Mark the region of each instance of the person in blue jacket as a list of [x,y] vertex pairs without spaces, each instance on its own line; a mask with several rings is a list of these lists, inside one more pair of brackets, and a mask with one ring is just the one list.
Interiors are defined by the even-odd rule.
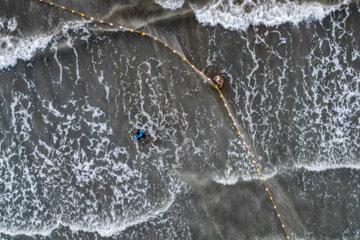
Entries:
[[139,130],[139,128],[133,137],[135,140],[139,140],[144,137],[145,137],[145,131],[143,130]]

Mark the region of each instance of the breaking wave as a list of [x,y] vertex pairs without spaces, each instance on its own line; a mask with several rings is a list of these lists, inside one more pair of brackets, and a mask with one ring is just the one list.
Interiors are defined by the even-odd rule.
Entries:
[[155,0],[155,2],[163,7],[163,8],[172,9],[172,10],[177,9],[182,7],[184,3],[184,0]]
[[[312,164],[310,165],[300,164],[295,166],[290,169],[278,169],[271,173],[263,175],[264,179],[266,180],[274,178],[276,176],[286,172],[292,171],[296,171],[300,169],[305,169],[306,171],[313,172],[323,172],[328,170],[345,169],[353,169],[360,170],[360,164],[352,164],[354,165],[346,164],[325,164],[320,163],[316,164]],[[224,175],[220,176],[221,175],[216,175],[212,177],[213,181],[220,184],[225,185],[235,185],[241,181],[248,182],[260,179],[257,175],[248,175],[250,174],[243,175],[227,174],[225,173]]]
[[257,1],[256,3],[250,0],[246,0],[241,4],[237,4],[232,0],[220,0],[209,4],[200,9],[194,11],[197,19],[200,23],[212,26],[220,25],[226,29],[237,30],[246,30],[251,25],[256,25],[275,26],[289,22],[295,24],[299,23],[306,20],[321,20],[330,13],[340,7],[340,5],[329,6],[314,2],[297,3],[292,1],[287,0],[283,2],[279,2],[274,0],[266,1]]
[[16,31],[17,26],[17,22],[15,18],[9,19],[0,19],[0,33],[6,33],[0,37],[0,70],[16,65],[18,59],[25,60],[30,60],[34,55],[37,50],[41,50],[45,48],[51,40],[52,36],[41,35],[39,36],[26,38],[22,39],[11,35]]
[[51,36],[40,35],[42,36],[33,37],[22,39],[16,37],[8,36],[0,38],[0,70],[2,70],[16,65],[18,60],[24,60],[26,61],[31,59],[35,55],[36,51],[45,49],[53,37]]

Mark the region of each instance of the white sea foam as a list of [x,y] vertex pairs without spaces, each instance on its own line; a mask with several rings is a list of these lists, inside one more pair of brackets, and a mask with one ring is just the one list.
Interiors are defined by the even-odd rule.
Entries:
[[98,80],[103,86],[106,92],[106,98],[109,102],[109,98],[110,88],[106,83],[103,83],[104,79],[104,71],[102,70],[101,69],[100,74],[98,77]]
[[52,228],[46,228],[34,230],[30,230],[26,229],[27,230],[21,230],[13,228],[0,227],[0,233],[10,236],[16,236],[20,235],[33,236],[38,235],[45,236],[49,236],[53,230],[57,228],[60,225],[57,225]]
[[[141,171],[126,163],[132,158],[127,147],[115,145],[112,140],[114,132],[110,126],[105,114],[100,108],[93,106],[88,103],[80,104],[75,100],[69,100],[67,104],[59,105],[47,99],[38,99],[36,95],[28,95],[14,91],[10,108],[11,134],[7,135],[10,145],[5,151],[0,151],[0,170],[9,172],[2,180],[0,177],[0,184],[5,186],[5,191],[0,201],[0,206],[7,209],[5,215],[0,216],[0,233],[13,236],[20,235],[32,236],[36,235],[49,236],[53,230],[62,226],[67,226],[73,231],[97,232],[102,236],[110,236],[125,230],[129,227],[149,221],[157,218],[161,221],[167,221],[161,217],[172,207],[179,190],[179,182],[173,178],[160,160],[156,160],[160,176],[169,176],[165,187],[155,193],[163,194],[160,201],[153,202],[146,198],[150,193],[148,188],[150,184]],[[35,144],[31,138],[31,133],[37,129],[32,119],[35,110],[32,106],[33,97],[41,106],[41,117],[44,123],[44,133],[50,128],[53,141],[40,137]],[[111,186],[113,193],[107,198],[109,210],[98,211],[102,202],[97,195],[97,191],[85,186],[91,186],[100,182],[104,186]],[[63,168],[64,164],[71,167],[71,174],[75,182],[75,186],[84,189],[76,192],[72,181],[68,178],[62,178]],[[22,199],[20,204],[13,201],[23,189],[14,182],[26,182],[26,198]],[[18,157],[25,163],[32,162],[37,164],[24,164],[19,166],[21,174],[13,171],[11,163]],[[29,145],[17,148],[18,142],[25,140],[32,143],[31,154],[27,154],[25,150]],[[41,178],[44,185],[51,187],[43,189],[43,193],[38,193],[38,179],[34,178]],[[53,202],[52,194],[52,186],[63,193]],[[44,207],[49,203],[61,209],[61,214],[53,214],[52,207]],[[148,157],[139,154],[139,158]],[[80,144],[84,139],[87,144]],[[77,137],[72,134],[80,132]],[[61,185],[56,179],[61,179]],[[31,215],[24,215],[31,211]],[[81,110],[76,112],[75,107]],[[85,127],[80,130],[80,125]],[[104,191],[101,186],[99,191]],[[85,214],[81,209],[86,209]]]
[[242,5],[233,4],[233,0],[218,0],[207,5],[200,9],[195,10],[195,14],[198,21],[201,23],[213,26],[220,25],[227,29],[236,30],[246,30],[251,25],[258,25],[273,26],[282,24],[288,22],[296,24],[306,20],[320,20],[333,11],[339,8],[339,6],[329,6],[314,2],[297,3],[292,1],[287,0],[284,2],[278,2],[274,0],[266,1],[259,1],[255,4],[252,0],[245,0]]
[[171,207],[175,200],[175,195],[172,195],[168,201],[162,206],[156,209],[151,210],[143,215],[137,216],[131,219],[124,219],[121,221],[113,223],[109,223],[99,224],[90,228],[81,226],[74,224],[62,223],[62,225],[69,226],[72,231],[77,231],[96,232],[105,237],[109,237],[123,231],[128,228],[148,221],[161,215],[165,212]]
[[16,18],[6,19],[0,18],[0,31],[5,31],[3,32],[11,33],[15,31],[17,27],[17,23]]
[[[317,163],[312,164],[298,164],[291,168],[278,169],[270,173],[262,175],[266,181],[267,180],[286,172],[296,171],[303,168],[308,171],[315,172],[320,172],[329,170],[342,169],[355,169],[360,170],[360,164],[335,164]],[[217,183],[224,185],[234,185],[241,181],[248,182],[259,179],[259,176],[256,174],[251,175],[249,174],[241,174],[237,175],[233,174],[231,175],[225,175],[221,177],[217,175],[212,178]]]
[[[0,70],[2,70],[16,65],[18,60],[22,60],[26,61],[30,60],[35,55],[37,51],[41,51],[45,49],[52,40],[59,32],[47,35],[44,34],[36,36],[21,38],[16,37],[8,34],[4,36],[0,37]],[[70,29],[78,30],[81,29],[87,34],[83,40],[87,40],[86,37],[88,37],[89,31],[83,27],[86,22],[69,22],[63,26],[60,30],[61,34],[66,36],[68,40],[69,47],[73,48],[77,61],[77,72],[76,70],[77,78],[76,82],[80,78],[78,70],[78,56],[76,50],[72,45],[71,36],[66,32]],[[17,24],[16,19],[4,20],[0,19],[0,30],[5,29],[5,33],[10,33],[16,30]],[[62,68],[60,71],[60,81],[62,78]],[[52,47],[53,50],[56,47]],[[56,58],[57,62],[59,60]]]
[[4,31],[7,35],[0,37],[0,70],[16,65],[18,59],[26,60],[30,60],[33,56],[37,50],[40,50],[45,48],[51,40],[52,36],[48,36],[42,35],[34,37],[30,37],[22,39],[10,35],[15,31],[17,27],[17,22],[15,18],[10,19],[0,19],[0,31]]
[[234,185],[238,182],[239,176],[234,175],[228,175],[230,176],[225,176],[223,177],[219,176],[215,176],[214,175],[213,180],[216,182],[223,185]]
[[31,59],[33,57],[37,50],[41,50],[45,49],[48,44],[51,40],[53,36],[40,35],[40,36],[21,39],[14,37],[10,36],[0,37],[0,70],[2,70],[16,65],[17,60],[21,59],[26,61]]
[[[256,174],[251,175],[249,174],[243,174],[235,175],[237,174],[233,174],[231,175],[227,175],[221,176],[221,177],[217,175],[212,178],[214,181],[220,184],[225,185],[234,185],[241,181],[248,182],[250,182],[254,180],[258,180],[259,178],[260,177]],[[271,172],[273,173],[263,175],[264,179],[270,179],[279,173],[277,171]]]
[[303,164],[298,164],[300,165],[296,165],[296,168],[303,168],[309,171],[318,172],[329,170],[338,169],[355,169],[360,170],[360,164],[311,164],[307,165]]
[[172,10],[177,9],[182,7],[184,3],[184,0],[155,0],[155,2],[163,7],[163,8],[172,9]]
[[17,23],[15,18],[13,18],[9,20],[8,23],[8,28],[10,32],[14,32],[15,31],[17,27]]
[[128,228],[148,221],[152,219],[160,216],[164,213],[171,207],[175,200],[175,195],[173,194],[168,201],[158,208],[149,211],[149,212],[139,216],[137,216],[132,219],[124,219],[121,221],[110,223],[98,223],[94,226],[87,227],[79,225],[75,222],[76,223],[70,223],[59,221],[51,227],[45,227],[41,229],[32,230],[18,229],[12,228],[12,229],[0,227],[0,233],[2,233],[11,236],[24,235],[29,236],[40,235],[45,236],[49,236],[52,231],[60,227],[60,225],[69,227],[73,232],[79,231],[92,232],[96,232],[102,236],[109,237],[123,231]]

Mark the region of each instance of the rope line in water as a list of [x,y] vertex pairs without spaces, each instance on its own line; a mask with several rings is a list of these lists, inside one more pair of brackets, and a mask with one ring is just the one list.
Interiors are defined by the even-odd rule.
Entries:
[[260,180],[263,184],[264,187],[275,210],[277,216],[280,222],[285,235],[287,239],[290,239],[281,216],[272,196],[263,176],[255,160],[253,155],[250,151],[250,149],[240,131],[235,119],[232,114],[229,107],[226,102],[222,93],[218,86],[213,83],[210,77],[206,76],[203,72],[193,65],[188,59],[166,43],[154,36],[145,32],[130,28],[117,24],[109,22],[96,18],[86,15],[83,13],[73,10],[61,5],[45,0],[39,0],[39,1],[55,7],[60,8],[67,11],[78,15],[82,17],[98,23],[105,24],[122,30],[140,34],[143,36],[146,36],[160,43],[169,49],[175,54],[177,55],[192,68],[214,86],[218,92],[222,101],[223,101],[225,109],[226,109],[232,121],[237,133],[241,140],[251,161],[255,168]]

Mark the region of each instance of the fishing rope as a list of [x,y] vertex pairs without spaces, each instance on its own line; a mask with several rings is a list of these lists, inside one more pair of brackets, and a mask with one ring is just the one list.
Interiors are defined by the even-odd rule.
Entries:
[[193,65],[188,59],[166,43],[162,41],[153,35],[145,32],[123,26],[96,18],[88,16],[83,13],[73,10],[61,5],[45,0],[39,0],[39,1],[55,7],[60,8],[67,11],[78,15],[82,17],[98,23],[104,24],[126,31],[139,34],[143,36],[146,36],[160,43],[164,46],[169,49],[175,54],[177,55],[192,68],[199,74],[208,81],[211,85],[215,87],[218,92],[226,110],[227,110],[229,116],[235,128],[237,133],[241,140],[251,161],[255,168],[259,178],[263,185],[275,210],[277,216],[281,224],[283,230],[287,239],[290,239],[284,223],[268,187],[260,170],[254,158],[254,155],[251,153],[250,148],[246,143],[244,138],[240,131],[235,119],[221,91],[218,86],[213,83],[213,81],[200,70]]

